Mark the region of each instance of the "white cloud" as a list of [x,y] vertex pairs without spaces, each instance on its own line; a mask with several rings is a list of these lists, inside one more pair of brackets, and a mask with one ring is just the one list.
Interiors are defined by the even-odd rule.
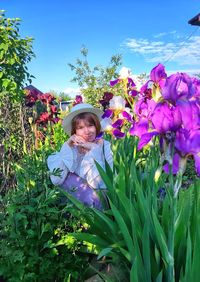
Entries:
[[175,38],[177,39],[184,38],[184,36],[179,34],[178,34],[176,30],[171,30],[173,31],[165,32],[161,32],[157,34],[156,34],[152,37],[157,38],[166,37],[168,36],[169,38],[169,36],[173,38],[173,39]]
[[80,88],[67,87],[67,88],[62,91],[67,94],[73,98],[77,95],[80,95],[81,93]]
[[[186,41],[183,40],[174,42],[174,40],[169,41],[165,40],[160,41],[156,40],[150,40],[142,38],[140,39],[132,38],[128,38],[124,44],[125,47],[129,49],[133,52],[142,55],[146,62],[160,63],[164,63],[167,61],[175,62],[181,65],[187,65],[194,66],[200,65],[200,54],[199,50],[200,42],[200,36],[192,36]],[[157,38],[165,35],[165,33],[157,34]],[[176,33],[175,31],[169,33],[173,34],[172,35]],[[179,36],[176,34],[176,40]]]
[[163,33],[160,33],[156,35],[154,35],[154,38],[157,38],[165,36],[167,33],[165,32],[161,32]]
[[198,69],[186,69],[172,70],[167,70],[167,74],[169,75],[177,72],[182,73],[186,73],[190,75],[190,76],[194,76],[200,73],[200,68]]

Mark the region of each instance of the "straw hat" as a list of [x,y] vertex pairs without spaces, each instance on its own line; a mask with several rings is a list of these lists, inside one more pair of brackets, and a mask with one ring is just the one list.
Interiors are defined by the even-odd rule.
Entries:
[[92,105],[84,103],[80,103],[71,108],[70,113],[64,118],[63,123],[63,127],[65,132],[69,135],[71,135],[71,124],[74,117],[81,113],[83,113],[87,112],[95,114],[99,119],[100,121],[101,119],[101,115],[102,117],[103,113],[100,109],[96,108],[95,109]]

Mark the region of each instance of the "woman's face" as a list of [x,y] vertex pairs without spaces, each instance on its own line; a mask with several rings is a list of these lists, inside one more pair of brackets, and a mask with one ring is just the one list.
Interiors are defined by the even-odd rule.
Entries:
[[79,119],[78,125],[76,127],[76,135],[81,137],[87,142],[93,142],[95,140],[97,132],[96,133],[96,129],[95,125],[94,125],[90,123],[86,120],[85,119],[81,119],[80,121]]

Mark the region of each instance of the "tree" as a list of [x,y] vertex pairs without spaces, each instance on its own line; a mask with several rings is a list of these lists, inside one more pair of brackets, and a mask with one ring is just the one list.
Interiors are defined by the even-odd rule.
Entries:
[[74,98],[70,97],[70,95],[64,92],[58,92],[54,90],[50,90],[49,92],[55,97],[58,102],[61,98],[62,101],[68,101],[73,99]]
[[32,38],[20,38],[19,31],[20,19],[17,18],[15,19],[6,18],[4,13],[1,9],[0,14],[0,79],[0,91],[1,99],[4,94],[9,92],[9,98],[15,101],[22,98],[22,90],[26,81],[29,81],[30,84],[32,76],[28,73],[27,65],[31,60],[34,55],[32,51]]
[[34,55],[32,51],[32,38],[20,38],[19,31],[20,19],[14,19],[6,18],[4,11],[0,11],[0,130],[0,144],[1,148],[0,161],[0,169],[1,173],[0,178],[0,182],[1,190],[10,185],[10,178],[14,177],[13,163],[19,159],[22,154],[23,145],[26,139],[26,132],[24,118],[24,109],[23,105],[24,91],[23,89],[26,82],[31,83],[32,76],[28,73],[27,63],[29,63]]
[[82,92],[86,100],[86,102],[90,103],[95,106],[99,106],[99,101],[103,96],[104,92],[108,92],[111,91],[111,87],[109,85],[109,81],[118,77],[117,69],[122,63],[122,58],[120,54],[114,55],[111,58],[109,63],[107,67],[104,67],[100,65],[97,65],[92,68],[89,64],[88,59],[88,50],[86,47],[82,47],[80,51],[83,58],[77,58],[74,64],[68,63],[70,69],[76,74],[71,81],[77,83],[81,89],[81,93]]

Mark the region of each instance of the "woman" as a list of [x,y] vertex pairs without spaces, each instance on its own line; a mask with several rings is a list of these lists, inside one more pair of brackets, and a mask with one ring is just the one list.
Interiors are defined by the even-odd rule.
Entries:
[[51,175],[51,180],[53,184],[61,187],[86,205],[100,209],[102,208],[100,200],[96,191],[100,189],[105,189],[105,185],[100,176],[96,166],[95,161],[103,168],[105,168],[105,159],[112,169],[113,165],[113,161],[111,148],[109,142],[105,140],[96,138],[99,134],[101,129],[100,120],[103,113],[100,109],[94,108],[91,104],[80,103],[73,107],[68,115],[63,119],[63,126],[64,130],[70,137],[67,142],[64,143],[60,151],[53,154],[48,157],[47,162],[49,168],[52,173],[54,169],[60,168],[61,172],[60,176]]

